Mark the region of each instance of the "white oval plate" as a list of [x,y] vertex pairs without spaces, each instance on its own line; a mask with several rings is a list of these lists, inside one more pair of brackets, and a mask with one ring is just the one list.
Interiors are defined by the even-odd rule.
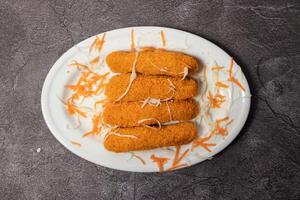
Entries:
[[[47,76],[43,87],[41,99],[42,110],[44,118],[50,130],[57,140],[72,152],[81,157],[96,164],[115,169],[128,171],[143,172],[155,172],[159,171],[156,165],[151,160],[149,156],[153,154],[170,158],[165,167],[166,169],[171,166],[173,156],[174,152],[166,150],[161,148],[147,151],[139,151],[134,153],[145,159],[146,165],[143,165],[139,160],[132,158],[130,153],[116,153],[110,152],[105,149],[101,138],[91,137],[81,138],[82,133],[90,129],[90,122],[82,121],[82,126],[78,129],[71,129],[66,126],[76,124],[76,120],[66,114],[64,106],[57,98],[67,99],[68,93],[64,86],[73,82],[77,79],[78,74],[75,69],[67,66],[74,59],[84,64],[92,57],[88,53],[88,49],[95,37],[93,36],[81,42],[70,49],[59,58],[53,66]],[[166,49],[178,51],[194,56],[207,65],[207,78],[208,88],[212,87],[213,81],[210,69],[215,63],[228,69],[230,56],[220,48],[206,39],[190,33],[170,28],[148,26],[150,27],[140,27],[124,28],[106,32],[105,42],[100,55],[103,59],[107,53],[116,50],[129,50],[131,42],[130,38],[131,30],[134,29],[135,37],[135,45],[139,47],[146,46],[152,46],[162,48],[161,44],[160,31],[164,31],[166,38]],[[221,118],[228,114],[233,121],[228,127],[228,134],[225,138],[217,137],[212,137],[211,141],[217,145],[210,148],[212,152],[208,152],[200,147],[189,153],[182,161],[190,166],[198,163],[211,157],[219,152],[229,145],[238,134],[242,128],[247,118],[250,107],[250,93],[247,81],[239,66],[235,63],[233,69],[233,74],[245,88],[245,93],[233,84],[229,84],[230,88],[222,92],[230,101],[224,104],[225,108],[220,110],[216,109],[211,112],[213,119],[217,118]],[[199,136],[204,135],[208,130],[200,125],[198,131]],[[220,79],[226,80],[226,71],[221,73]],[[192,145],[182,145],[181,153]],[[80,143],[81,147],[71,143],[72,140]],[[101,71],[110,71],[105,65]],[[199,71],[197,78],[201,75]]]

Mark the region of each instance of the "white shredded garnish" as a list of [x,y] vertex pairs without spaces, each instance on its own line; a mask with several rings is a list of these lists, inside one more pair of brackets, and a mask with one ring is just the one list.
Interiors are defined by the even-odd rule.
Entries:
[[105,140],[108,136],[115,135],[120,137],[124,137],[137,139],[138,137],[133,135],[123,134],[118,133],[114,132],[109,132],[111,133],[107,134]]
[[168,102],[166,100],[167,109],[169,114],[170,120],[171,122],[172,120],[172,116]]
[[156,106],[160,105],[161,101],[160,99],[152,98],[149,99],[149,104],[155,106]]
[[177,120],[173,121],[171,121],[163,123],[162,122],[162,126],[171,125],[177,124],[181,122]]
[[183,74],[183,76],[181,80],[183,80],[187,77],[188,73],[188,67],[184,67],[183,72],[178,73],[181,74]]
[[[76,113],[75,113],[77,117],[76,120],[77,118],[77,125],[73,126],[69,124],[66,125],[67,129],[77,129],[81,126],[81,122],[78,114]],[[66,105],[66,103],[59,97],[57,96],[59,95],[56,95],[57,99],[64,105]],[[79,107],[74,106],[77,108]]]
[[171,100],[174,96],[175,94],[175,90],[174,90],[170,88],[170,91],[172,91],[172,95],[169,97],[161,100],[162,102]]
[[67,127],[66,125],[67,129],[78,129],[81,125],[81,123],[80,118],[78,114],[75,115],[77,115],[77,119],[76,117],[77,121],[76,125],[72,126],[73,125],[67,124]]
[[156,130],[157,130],[161,129],[159,127],[157,128],[149,125],[143,124],[142,125],[142,126],[148,128]]
[[165,68],[165,67],[162,68],[153,63],[149,58],[147,58],[151,65],[158,69],[160,71],[164,72],[168,72]]
[[177,60],[182,63],[189,68],[192,69],[193,67],[184,62],[185,61]]
[[141,108],[145,108],[143,107],[147,104],[154,106],[156,106],[156,107],[160,105],[162,101],[163,102],[168,101],[172,99],[175,93],[176,86],[175,88],[175,86],[170,79],[166,79],[169,81],[170,85],[169,92],[171,91],[172,93],[171,97],[164,99],[151,98],[151,97],[146,98],[144,101],[140,101],[142,102]]
[[142,102],[141,108],[144,108],[145,105],[148,104],[152,106],[156,106],[156,107],[160,105],[161,101],[160,99],[152,98],[149,97],[147,98],[143,101]]
[[175,90],[176,88],[172,81],[170,79],[166,79],[169,81],[170,85],[170,87]]
[[[141,123],[148,121],[153,121],[157,122],[158,127],[159,125],[158,129],[161,129],[161,125],[160,121],[154,118],[146,118],[148,119],[143,119],[138,121],[139,124],[143,124]],[[154,127],[148,126],[152,128]]]
[[143,101],[142,102],[141,108],[144,108],[145,105],[148,104],[149,100],[149,97]]
[[132,70],[132,74],[131,72],[129,83],[125,91],[116,101],[120,101],[128,92],[133,82],[136,78],[137,76],[136,71],[135,67],[136,69],[136,65],[138,56],[138,52],[136,52],[135,55],[135,59],[133,63]]
[[[73,102],[73,106],[78,109],[86,109],[84,110],[90,113],[94,112],[92,111],[94,110],[86,106],[81,106],[77,105],[74,103]],[[66,106],[66,104],[60,97],[59,98],[57,94],[56,97],[62,104]]]

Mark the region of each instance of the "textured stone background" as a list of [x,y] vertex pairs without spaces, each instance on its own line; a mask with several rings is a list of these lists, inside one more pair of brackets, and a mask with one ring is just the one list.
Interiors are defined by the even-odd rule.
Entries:
[[[300,5],[299,0],[282,1],[264,0],[243,1],[239,0],[206,1],[163,1],[129,1],[84,1],[78,0],[70,1],[54,0],[50,1],[36,0],[24,1],[0,0],[0,200],[26,199],[30,200],[77,199],[193,199],[201,200],[218,199],[300,199],[300,155],[300,35]],[[139,25],[156,25],[176,28],[192,32],[213,41],[232,55],[242,67],[249,81],[253,93],[251,113],[245,127],[239,136],[228,148],[213,159],[189,168],[170,173],[155,173],[149,174],[121,172],[94,165],[74,155],[65,149],[50,133],[43,119],[40,106],[40,97],[42,85],[48,71],[61,54],[78,42],[97,33],[117,28]],[[41,153],[35,150],[40,147]]]

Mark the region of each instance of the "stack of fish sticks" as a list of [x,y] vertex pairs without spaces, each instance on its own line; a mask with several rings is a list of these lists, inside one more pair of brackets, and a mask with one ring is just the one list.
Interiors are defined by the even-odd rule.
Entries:
[[106,62],[111,71],[118,74],[111,78],[105,88],[105,94],[108,101],[105,105],[102,115],[103,121],[106,124],[116,128],[112,129],[104,141],[105,148],[114,152],[124,152],[138,150],[144,150],[168,146],[182,145],[189,143],[195,138],[197,133],[195,125],[190,121],[198,115],[199,111],[198,103],[193,98],[197,93],[197,82],[188,76],[198,71],[198,61],[194,57],[178,52],[169,51],[161,49],[147,48],[137,52],[115,51],[106,56]]

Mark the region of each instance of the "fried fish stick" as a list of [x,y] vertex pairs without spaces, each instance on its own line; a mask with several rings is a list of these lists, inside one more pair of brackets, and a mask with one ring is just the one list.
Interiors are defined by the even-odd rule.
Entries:
[[186,122],[172,125],[164,126],[160,129],[153,129],[145,127],[120,128],[119,128],[109,133],[105,139],[104,146],[107,150],[115,152],[125,152],[137,150],[145,150],[152,149],[160,147],[180,145],[186,144],[191,142],[195,138],[197,133],[195,125],[192,123]]
[[177,121],[191,120],[197,116],[199,112],[199,108],[197,103],[193,100],[189,99],[190,100],[181,100],[170,102],[163,102],[156,106],[150,105],[148,104],[142,107],[142,103],[138,102],[129,102],[111,103],[107,103],[104,108],[102,115],[104,123],[112,126],[127,127],[156,124],[172,121],[172,120]]
[[183,76],[186,70],[189,72],[196,72],[198,69],[198,61],[193,57],[182,53],[171,51],[162,50],[162,49],[148,48],[137,53],[136,52],[116,51],[109,54],[106,58],[106,62],[108,66],[113,72],[118,73],[127,73],[132,71],[133,65],[137,55],[136,65],[135,67],[137,72],[149,75],[162,75],[179,76]]
[[[181,80],[181,78],[170,77],[164,76],[152,76],[138,75],[136,79],[133,82],[127,94],[123,97],[122,101],[137,101],[144,100],[148,98],[161,99],[167,99],[167,98],[180,100],[185,99],[191,98],[196,96],[197,90],[197,84],[195,80],[191,79],[187,79]],[[105,88],[105,94],[109,102],[110,101],[114,101],[118,99],[126,90],[129,82],[130,76],[129,74],[120,74],[122,75],[117,75],[111,78]]]

